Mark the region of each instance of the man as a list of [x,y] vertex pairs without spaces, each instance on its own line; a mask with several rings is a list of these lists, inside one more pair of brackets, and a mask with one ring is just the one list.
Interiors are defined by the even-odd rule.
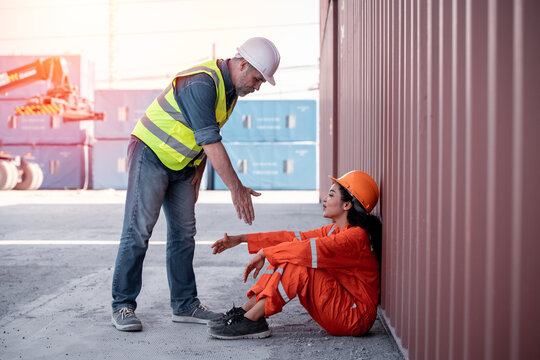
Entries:
[[171,320],[179,322],[205,323],[221,315],[208,310],[198,299],[193,264],[195,225],[194,205],[197,200],[200,182],[208,156],[217,172],[229,189],[238,217],[250,225],[255,217],[251,197],[261,195],[242,184],[235,172],[221,140],[220,129],[230,116],[238,97],[254,92],[265,82],[275,85],[273,76],[279,65],[280,57],[278,50],[271,41],[261,37],[249,39],[239,47],[235,57],[227,60],[212,60],[178,73],[166,89],[156,98],[136,125],[128,147],[129,168],[127,193],[122,234],[115,265],[112,287],[112,323],[119,331],[142,331],[142,324],[135,314],[136,300],[142,285],[142,267],[149,240],[162,206],[167,220],[167,271],[173,315]]

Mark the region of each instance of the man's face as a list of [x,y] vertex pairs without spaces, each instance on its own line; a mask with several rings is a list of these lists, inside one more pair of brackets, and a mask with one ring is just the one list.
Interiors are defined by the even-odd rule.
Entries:
[[261,85],[265,80],[261,73],[257,70],[249,65],[249,63],[247,63],[241,71],[235,85],[235,89],[238,96],[242,97],[255,91],[259,89]]

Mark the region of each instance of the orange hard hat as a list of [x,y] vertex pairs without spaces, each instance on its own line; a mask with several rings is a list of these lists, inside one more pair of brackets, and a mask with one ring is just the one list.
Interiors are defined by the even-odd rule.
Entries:
[[329,176],[333,181],[338,183],[344,187],[349,193],[359,201],[368,213],[374,208],[378,201],[379,191],[376,183],[370,175],[362,171],[356,170],[349,172],[337,179],[331,176]]

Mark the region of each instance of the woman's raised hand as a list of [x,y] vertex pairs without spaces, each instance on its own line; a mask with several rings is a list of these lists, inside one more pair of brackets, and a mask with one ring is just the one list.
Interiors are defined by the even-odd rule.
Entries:
[[221,253],[222,252],[227,249],[231,248],[237,245],[242,242],[244,235],[230,236],[226,233],[225,233],[223,238],[219,239],[210,247],[213,248],[213,254]]
[[265,258],[263,250],[261,249],[250,261],[247,265],[244,272],[244,283],[246,282],[248,277],[251,272],[255,269],[253,276],[254,280],[257,277],[260,271],[264,265],[265,263]]

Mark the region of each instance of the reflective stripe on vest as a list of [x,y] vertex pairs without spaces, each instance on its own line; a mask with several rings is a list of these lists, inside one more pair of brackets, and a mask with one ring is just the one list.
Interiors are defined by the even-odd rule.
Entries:
[[193,130],[189,126],[180,109],[174,97],[174,88],[176,79],[181,77],[204,73],[212,77],[216,87],[216,94],[215,113],[217,123],[220,128],[225,124],[235,106],[236,100],[227,111],[224,81],[216,60],[212,60],[178,73],[171,82],[151,104],[136,125],[132,133],[152,149],[164,165],[173,170],[180,170],[192,162],[196,165],[200,164],[204,156],[203,148],[196,144]]

